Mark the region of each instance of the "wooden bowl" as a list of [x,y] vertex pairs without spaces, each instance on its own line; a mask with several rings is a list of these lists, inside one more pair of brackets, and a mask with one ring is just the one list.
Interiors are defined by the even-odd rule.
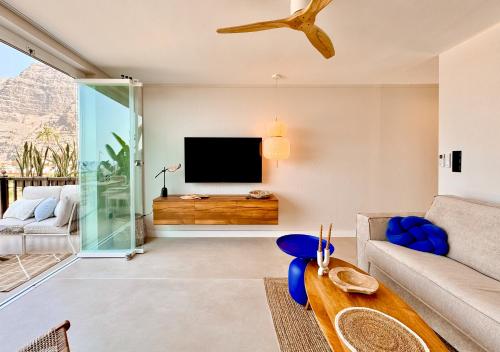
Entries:
[[350,292],[368,294],[372,294],[378,290],[379,286],[378,281],[374,278],[368,275],[363,274],[349,267],[335,267],[329,271],[329,277],[333,283],[343,291],[346,292]]
[[270,198],[272,194],[272,192],[261,190],[254,190],[249,192],[249,197],[256,199],[263,199]]

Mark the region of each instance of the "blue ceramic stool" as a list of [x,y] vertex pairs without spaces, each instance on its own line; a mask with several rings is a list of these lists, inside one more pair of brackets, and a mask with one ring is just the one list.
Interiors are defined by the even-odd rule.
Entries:
[[[307,295],[304,282],[304,276],[307,265],[311,260],[316,260],[318,244],[319,238],[314,236],[302,234],[290,234],[278,238],[276,243],[281,250],[287,254],[296,257],[290,264],[288,274],[288,280],[289,292],[292,298],[299,304],[304,305],[307,303]],[[334,246],[330,244],[330,253],[334,253]],[[326,240],[323,240],[323,248],[325,248],[327,243]]]

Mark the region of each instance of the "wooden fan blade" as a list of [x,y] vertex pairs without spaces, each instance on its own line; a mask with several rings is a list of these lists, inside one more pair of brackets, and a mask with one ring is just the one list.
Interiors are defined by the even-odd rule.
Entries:
[[307,27],[307,31],[304,32],[311,43],[326,59],[330,58],[335,55],[335,51],[332,42],[326,33],[322,29],[315,25]]
[[333,1],[331,0],[311,0],[311,1],[305,10],[306,13],[312,13],[316,14],[326,7],[327,6]]
[[278,20],[266,21],[253,23],[239,26],[222,28],[217,29],[217,33],[236,33],[251,32],[267,30],[278,28],[289,27],[287,19],[280,19]]

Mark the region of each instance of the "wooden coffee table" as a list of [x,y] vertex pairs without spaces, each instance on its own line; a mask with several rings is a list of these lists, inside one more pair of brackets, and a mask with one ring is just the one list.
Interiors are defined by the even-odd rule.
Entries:
[[[311,261],[306,268],[305,277],[305,285],[308,298],[308,304],[312,308],[318,323],[332,350],[336,352],[341,351],[348,351],[341,343],[336,333],[334,325],[335,317],[338,312],[345,308],[352,307],[366,307],[378,310],[391,316],[397,319],[410,328],[423,339],[431,351],[449,351],[436,334],[409,305],[405,303],[402,299],[379,282],[380,286],[377,292],[371,295],[367,295],[355,293],[345,293],[334,285],[327,275],[319,277],[317,273],[318,267],[317,262]],[[366,274],[365,272],[353,265],[339,259],[332,258],[329,265],[329,269],[340,266],[350,267]]]

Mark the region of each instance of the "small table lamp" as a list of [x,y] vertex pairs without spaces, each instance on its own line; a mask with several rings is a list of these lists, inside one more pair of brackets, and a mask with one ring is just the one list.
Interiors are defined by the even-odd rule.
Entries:
[[168,166],[163,167],[163,169],[154,177],[156,178],[163,173],[163,187],[161,190],[161,197],[168,197],[168,190],[166,187],[166,176],[165,178],[166,172],[174,173],[181,168],[181,164],[179,163],[180,164],[176,164]]

